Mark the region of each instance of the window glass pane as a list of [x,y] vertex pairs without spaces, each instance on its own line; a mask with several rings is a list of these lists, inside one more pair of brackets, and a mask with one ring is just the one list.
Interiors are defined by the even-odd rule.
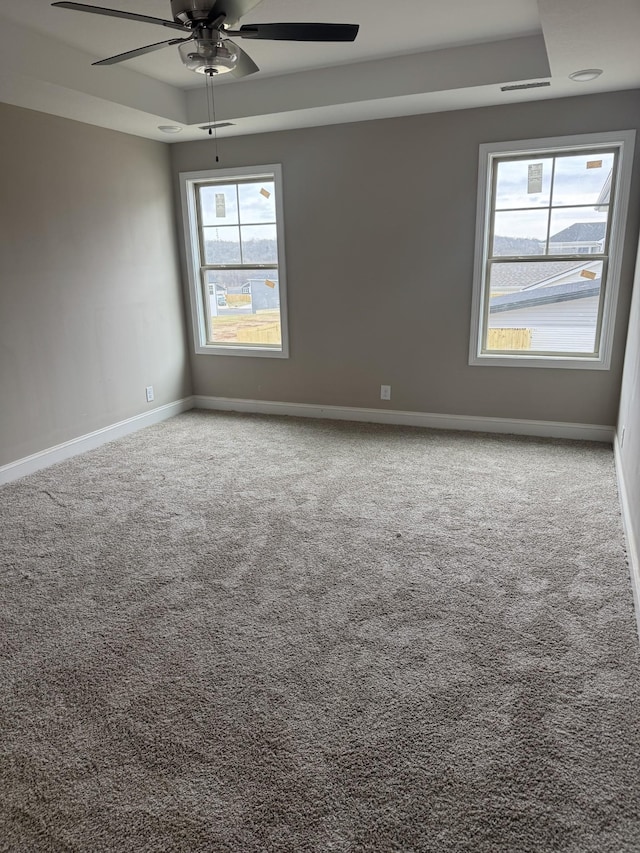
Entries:
[[240,243],[240,229],[236,226],[227,226],[223,227],[203,227],[205,264],[237,264],[241,262]]
[[586,260],[582,262],[520,262],[491,264],[489,271],[489,297],[488,318],[484,351],[491,352],[594,354],[595,347],[603,262]]
[[276,224],[271,225],[241,226],[242,251],[243,263],[266,264],[277,263],[277,237]]
[[247,184],[239,184],[238,191],[240,202],[240,223],[276,222],[275,197],[275,188],[273,180]]
[[208,297],[207,334],[209,343],[237,344],[282,347],[278,270],[243,269],[207,271],[205,275],[205,289]]
[[549,247],[549,254],[573,254],[600,253],[604,252],[608,213],[608,206],[601,210],[589,207],[585,208],[571,208],[553,209],[551,217]]
[[539,210],[499,212],[495,214],[494,227],[493,256],[535,255],[544,253],[548,221],[548,209]]
[[214,186],[201,186],[199,189],[202,225],[230,225],[238,223],[238,209],[236,185],[216,185]]
[[548,206],[550,202],[551,180],[553,158],[538,157],[534,159],[511,161],[502,161],[497,164],[496,189],[495,209],[506,209]]
[[603,153],[594,152],[556,158],[552,205],[575,205],[584,204],[595,205],[609,202],[610,186],[614,157],[612,153]]

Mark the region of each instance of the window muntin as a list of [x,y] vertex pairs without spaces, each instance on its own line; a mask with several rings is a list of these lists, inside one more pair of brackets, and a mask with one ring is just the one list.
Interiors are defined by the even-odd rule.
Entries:
[[181,175],[190,280],[190,291],[197,352],[287,357],[287,347],[282,228],[282,209],[279,166],[256,169],[222,170]]
[[470,364],[489,363],[510,365],[607,367],[610,359],[612,330],[634,135],[632,131],[568,139],[531,141],[520,143],[481,146],[481,161],[473,320]]

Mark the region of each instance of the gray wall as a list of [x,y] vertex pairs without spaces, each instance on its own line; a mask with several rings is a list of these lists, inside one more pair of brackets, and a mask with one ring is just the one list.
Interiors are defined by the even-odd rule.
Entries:
[[640,548],[640,250],[637,261],[634,290],[629,325],[629,332],[625,359],[618,427],[618,439],[621,440],[624,428],[624,440],[619,454],[624,477],[629,505],[631,522],[634,526],[632,534],[637,548]]
[[[392,384],[391,409],[613,425],[616,417],[640,212],[640,145],[638,141],[612,369],[605,371],[469,367],[468,356],[479,143],[640,127],[640,91],[635,91],[310,129],[221,140],[221,167],[282,163],[283,169],[291,358],[287,360],[192,355],[194,394],[346,406],[380,407],[379,385]],[[171,146],[175,186],[179,172],[213,167],[213,145],[209,139]]]
[[[2,209],[0,263],[0,464],[4,464],[190,394],[190,385],[177,257],[168,146],[36,112],[0,105]],[[151,406],[145,402],[144,387],[153,384],[157,398]]]

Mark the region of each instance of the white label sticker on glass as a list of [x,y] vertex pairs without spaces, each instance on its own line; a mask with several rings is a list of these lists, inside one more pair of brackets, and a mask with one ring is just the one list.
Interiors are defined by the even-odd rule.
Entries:
[[537,164],[530,164],[528,167],[528,193],[530,194],[542,192],[542,186],[543,166],[542,162]]
[[224,193],[215,193],[215,199],[216,217],[226,217],[226,208],[225,197]]

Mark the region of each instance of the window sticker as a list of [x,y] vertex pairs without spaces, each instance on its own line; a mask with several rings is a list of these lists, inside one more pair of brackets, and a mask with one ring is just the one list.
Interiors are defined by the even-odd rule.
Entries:
[[537,164],[530,164],[528,167],[528,193],[531,194],[542,192],[543,166],[542,162]]
[[215,201],[216,217],[224,218],[226,215],[226,201],[224,193],[215,193]]

